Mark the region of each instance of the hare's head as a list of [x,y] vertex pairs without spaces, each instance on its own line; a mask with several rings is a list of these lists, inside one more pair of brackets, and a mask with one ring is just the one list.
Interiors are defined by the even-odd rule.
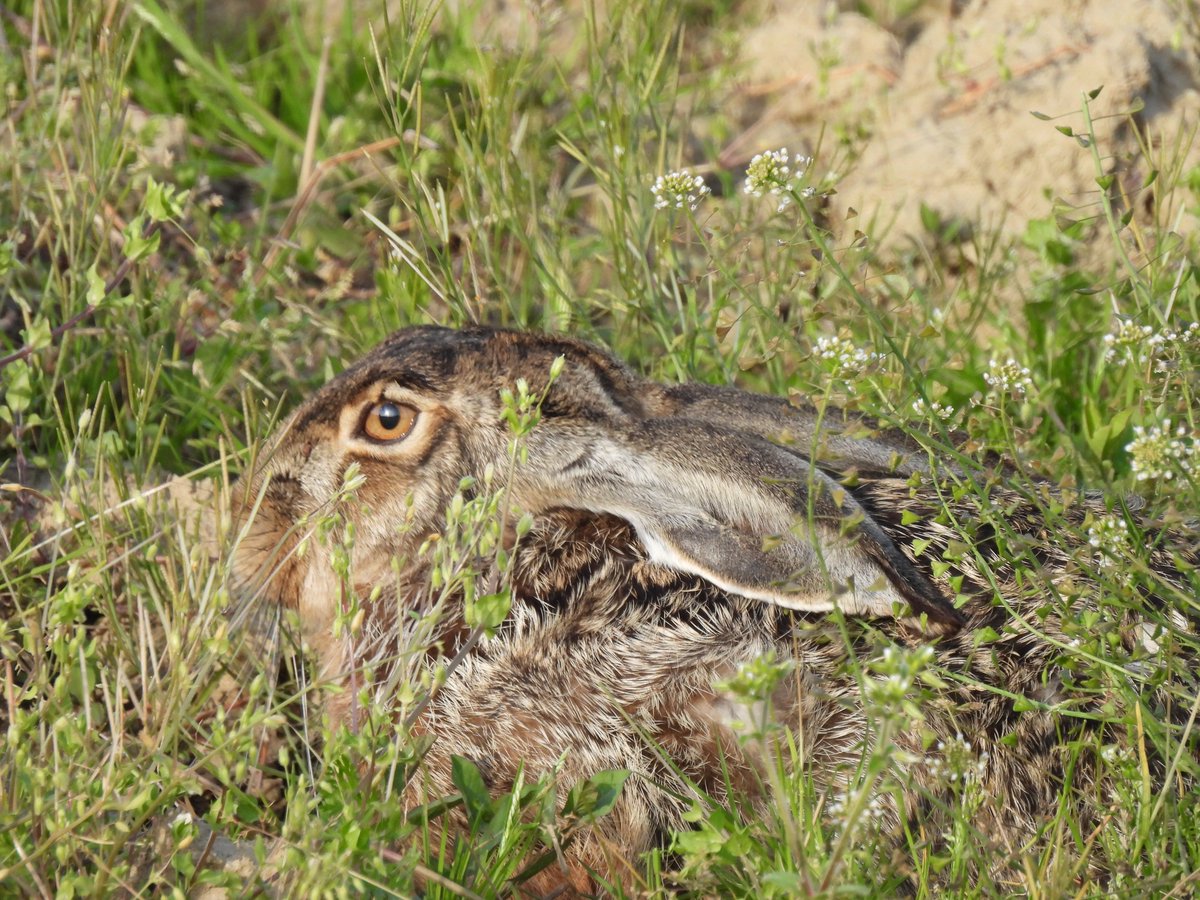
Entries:
[[[595,347],[569,339],[484,328],[416,327],[398,332],[315,394],[288,421],[238,489],[243,533],[234,565],[238,578],[266,597],[299,611],[307,629],[325,629],[334,614],[339,589],[327,549],[308,539],[317,521],[334,511],[352,463],[363,477],[354,502],[338,512],[354,529],[352,571],[363,586],[386,576],[395,559],[413,559],[417,546],[444,524],[446,509],[464,476],[480,476],[490,463],[499,472],[508,471],[510,434],[500,393],[523,377],[535,395],[545,391],[555,359],[564,360],[541,405],[541,423],[526,437],[525,458],[512,475],[511,500],[531,514],[563,507],[618,516],[633,524],[652,561],[699,575],[729,592],[808,611],[842,607],[849,613],[891,616],[904,607],[947,625],[958,621],[958,614],[840,485],[810,461],[812,420],[781,403],[734,391],[692,385],[669,388],[639,377]],[[890,455],[903,473],[913,466],[889,448],[837,439],[825,446],[851,466],[858,446],[871,465]]]

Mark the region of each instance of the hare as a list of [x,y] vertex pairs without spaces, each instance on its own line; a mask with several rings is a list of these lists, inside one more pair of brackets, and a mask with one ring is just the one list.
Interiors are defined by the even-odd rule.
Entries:
[[[1073,616],[1096,605],[1088,552],[1055,541],[1043,507],[1058,505],[1068,525],[1104,512],[1100,498],[1026,495],[1006,486],[1002,464],[984,471],[939,455],[908,435],[873,429],[855,416],[800,409],[779,399],[699,384],[663,385],[640,377],[604,351],[573,339],[489,328],[410,327],[396,333],[302,404],[240,485],[242,538],[233,565],[240,592],[255,602],[293,609],[327,679],[357,685],[367,658],[384,659],[412,614],[430,604],[427,541],[439,532],[464,477],[504,471],[511,506],[534,517],[528,534],[510,530],[512,610],[492,638],[473,639],[460,609],[448,608],[437,641],[458,662],[414,725],[434,738],[422,773],[408,787],[414,804],[453,793],[451,756],[468,757],[496,791],[553,770],[566,785],[608,768],[631,772],[614,811],[570,847],[560,887],[586,890],[590,872],[613,874],[684,827],[689,796],[762,795],[758,758],[738,736],[755,711],[715,685],[766,654],[795,662],[766,698],[773,718],[795,730],[803,766],[830,796],[843,789],[875,739],[866,690],[880,681],[865,664],[885,645],[930,651],[945,679],[920,728],[908,727],[889,737],[913,759],[904,795],[881,798],[892,826],[934,816],[947,789],[938,773],[949,744],[969,748],[986,803],[975,821],[1002,848],[1014,846],[1053,810],[1068,776],[1081,796],[1092,792],[1095,764],[1071,742],[1097,727],[1106,691],[1073,686],[1068,664]],[[352,528],[351,570],[365,619],[354,638],[333,631],[345,595],[327,543],[307,539],[316,518],[331,510],[352,462],[363,477],[355,498],[340,513]],[[1188,629],[1168,598],[1147,598],[1145,621],[1114,623],[1114,642],[1130,662],[1116,677],[1135,680],[1160,645]],[[513,466],[501,394],[521,378],[543,396],[540,421],[524,438],[523,459]],[[1196,546],[1173,552],[1156,538],[1150,559],[1171,595],[1196,557]],[[989,511],[953,498],[947,484],[969,478],[987,479]],[[330,699],[330,715],[354,727],[355,690]],[[1009,523],[1004,534],[987,523],[989,515]],[[1153,702],[1172,703],[1162,687]]]

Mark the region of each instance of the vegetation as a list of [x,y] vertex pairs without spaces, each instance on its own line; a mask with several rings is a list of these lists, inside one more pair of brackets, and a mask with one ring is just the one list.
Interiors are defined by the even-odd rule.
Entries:
[[[810,161],[782,152],[721,166],[722,150],[741,127],[727,100],[737,8],[656,0],[545,8],[512,38],[492,30],[485,3],[345,3],[322,27],[312,4],[274,5],[245,29],[222,21],[230,7],[159,0],[17,0],[0,10],[0,447],[0,893],[51,896],[188,893],[205,885],[348,894],[508,895],[553,858],[552,845],[611,806],[620,772],[578,786],[531,780],[508,796],[489,797],[468,763],[456,775],[475,831],[457,848],[427,826],[439,808],[408,815],[396,790],[422,750],[385,708],[354,733],[326,733],[301,653],[265,659],[227,593],[228,486],[280,414],[390,331],[404,324],[488,322],[570,332],[603,343],[655,379],[708,381],[852,407],[948,441],[950,428],[970,435],[963,453],[997,452],[1017,461],[1017,486],[1036,494],[1038,479],[1105,492],[1113,514],[1088,523],[1081,569],[1097,573],[1100,601],[1064,654],[1075,679],[1121,696],[1102,757],[1114,784],[1101,829],[1083,830],[1066,802],[1003,885],[990,879],[987,843],[972,835],[972,810],[988,800],[964,786],[947,850],[914,833],[900,843],[873,825],[867,788],[904,770],[884,745],[860,786],[834,805],[790,761],[788,737],[769,724],[775,812],[766,819],[696,801],[693,829],[616,892],[757,895],[890,893],[909,878],[918,895],[1191,894],[1200,865],[1200,817],[1189,791],[1153,791],[1147,754],[1156,750],[1176,775],[1196,774],[1188,743],[1197,702],[1195,634],[1159,634],[1159,652],[1132,678],[1113,635],[1156,584],[1138,523],[1153,520],[1182,530],[1200,514],[1200,335],[1199,174],[1164,156],[1132,197],[1110,178],[1089,124],[1104,94],[1061,98],[1069,137],[1047,122],[1046,146],[1095,156],[1099,189],[1093,205],[1030,222],[1019,246],[927,217],[928,232],[906,249],[882,251],[874,223],[830,221],[824,203],[856,156],[859,133],[827,134]],[[918,718],[939,677],[918,659],[889,656],[877,668],[906,689],[879,707],[880,721]],[[1187,733],[1169,730],[1137,696],[1143,681],[1178,684]],[[766,660],[731,687],[761,697],[775,668]],[[1167,597],[1194,618],[1200,576]],[[213,864],[229,841],[243,852],[239,870]],[[1120,501],[1135,490],[1149,505],[1135,518]],[[1034,577],[1034,548],[1012,548]]]

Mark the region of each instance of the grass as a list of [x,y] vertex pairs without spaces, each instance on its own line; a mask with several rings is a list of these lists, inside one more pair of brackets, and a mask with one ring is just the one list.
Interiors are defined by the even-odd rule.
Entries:
[[[1134,490],[1148,499],[1147,516],[1180,526],[1200,511],[1196,372],[1200,371],[1199,171],[1183,171],[1181,147],[1145,148],[1156,177],[1131,197],[1106,177],[1105,149],[1086,139],[1105,97],[1062,97],[1063,123],[1098,170],[1093,204],[1028,223],[1018,246],[986,234],[967,237],[931,214],[912,251],[880,251],[874,224],[831,226],[821,215],[827,177],[858,155],[854,135],[825,140],[803,182],[817,193],[777,210],[778,199],[743,193],[744,171],[712,162],[740,127],[727,99],[738,10],[733,5],[622,0],[522,19],[523,34],[481,42],[488,13],[473,5],[351,4],[321,27],[313,10],[284,5],[258,26],[213,41],[185,5],[16,0],[0,20],[0,892],[46,896],[188,893],[203,884],[248,891],[273,871],[298,896],[317,892],[407,894],[421,883],[430,897],[518,892],[520,883],[552,860],[542,848],[562,797],[584,824],[611,806],[616,780],[557,786],[548,778],[490,798],[467,765],[455,779],[474,830],[456,851],[401,806],[396,787],[420,758],[388,712],[379,710],[357,733],[325,733],[299,656],[277,666],[248,662],[243,631],[228,620],[225,507],[231,481],[283,411],[394,328],[472,320],[569,332],[610,346],[635,367],[664,381],[688,378],[834,402],[944,437],[948,426],[965,430],[971,453],[989,449],[1018,460],[1017,487],[1036,492],[1035,477],[1102,491],[1115,500]],[[1113,818],[1097,833],[1083,833],[1068,804],[1000,885],[986,877],[987,860],[972,840],[969,797],[955,813],[951,849],[930,854],[919,834],[898,847],[851,797],[832,820],[784,736],[766,817],[696,803],[694,827],[633,883],[648,894],[888,893],[911,873],[916,893],[1128,896],[1191,891],[1200,868],[1200,817],[1190,799],[1154,795],[1142,752],[1154,713],[1136,700],[1112,708],[1130,748],[1113,756]],[[1105,625],[1141,606],[1140,577],[1102,577],[1103,618],[1080,624],[1079,677],[1110,685]],[[712,191],[694,209],[655,209],[654,177],[689,165]],[[249,859],[247,876],[196,863],[208,829],[237,840]],[[1181,639],[1162,671],[1193,685],[1195,639]],[[1005,359],[1023,391],[986,381]],[[1128,547],[1122,564],[1136,574],[1146,548]],[[1168,459],[1150,471],[1155,428]],[[1074,141],[1047,123],[1047,147]],[[907,17],[915,4],[887,7],[885,19]]]

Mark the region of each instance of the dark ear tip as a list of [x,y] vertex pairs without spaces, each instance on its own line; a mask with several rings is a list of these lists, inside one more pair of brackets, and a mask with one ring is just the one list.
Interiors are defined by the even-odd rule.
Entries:
[[955,633],[965,627],[968,621],[965,613],[943,597],[932,599],[922,597],[918,600],[911,601],[913,613],[951,633]]

